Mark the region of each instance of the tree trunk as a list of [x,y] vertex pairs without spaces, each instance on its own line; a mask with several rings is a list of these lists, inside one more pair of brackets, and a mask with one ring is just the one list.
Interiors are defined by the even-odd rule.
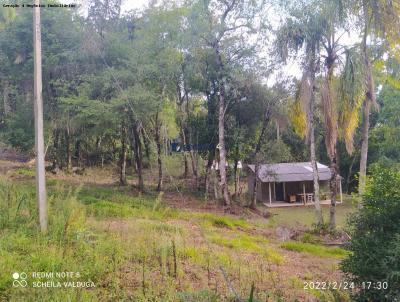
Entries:
[[140,122],[135,122],[132,129],[133,133],[134,141],[134,152],[136,165],[137,169],[138,179],[138,189],[140,192],[144,192],[143,171],[143,161],[142,146],[140,138],[140,131],[141,126]]
[[131,136],[130,153],[130,157],[127,158],[130,158],[133,169],[133,172],[137,174],[138,173],[136,157],[135,156],[135,148],[134,139],[133,130],[131,129],[130,128],[131,132]]
[[252,189],[253,193],[251,202],[249,207],[252,209],[256,210],[257,200],[258,181],[259,162],[258,155],[261,149],[262,144],[265,133],[270,120],[270,104],[268,103],[266,108],[265,108],[262,128],[256,144],[254,155],[253,157],[255,162],[255,181]]
[[311,84],[310,82],[311,90],[311,94],[308,115],[309,123],[310,127],[309,131],[310,141],[310,158],[311,164],[313,171],[313,178],[314,200],[317,223],[318,227],[323,225],[323,217],[320,202],[320,196],[319,179],[317,163],[316,157],[315,134],[315,123],[314,119],[315,101],[315,96],[314,92],[315,86],[315,51],[311,52],[310,65],[310,76]]
[[124,122],[121,126],[121,146],[120,165],[120,185],[126,186],[125,185],[127,184],[126,173],[127,150],[127,130]]
[[69,123],[69,121],[67,126],[66,133],[66,144],[67,162],[67,173],[71,173],[72,169],[72,158],[71,141],[71,133]]
[[351,175],[353,170],[354,162],[355,164],[356,155],[353,155],[351,163],[349,167],[347,176],[346,181],[346,193],[349,194],[350,192],[350,183]]
[[331,231],[335,230],[336,226],[336,204],[337,188],[337,184],[338,168],[336,160],[336,154],[337,150],[335,144],[334,150],[334,154],[330,156],[330,169],[331,173],[330,186],[331,200],[330,213],[330,217],[329,228]]
[[4,83],[3,100],[3,106],[4,116],[7,116],[11,111],[11,107],[9,101],[9,84],[6,80]]
[[204,178],[205,186],[205,200],[209,199],[208,198],[209,192],[209,187],[211,175],[211,167],[213,162],[213,158],[214,158],[211,151],[209,151],[208,155],[207,166],[206,164],[205,175],[205,180]]
[[364,193],[365,189],[366,176],[367,164],[368,148],[369,126],[370,105],[370,101],[366,98],[363,104],[363,115],[362,134],[362,138],[361,153],[360,161],[359,184],[359,194],[361,195]]
[[258,183],[258,179],[259,165],[256,159],[255,166],[255,173],[254,182],[252,190],[252,198],[250,206],[250,208],[255,210],[257,207],[257,197]]
[[215,169],[211,171],[212,176],[213,180],[213,184],[214,198],[215,200],[219,200],[220,198],[220,190],[218,189],[219,185],[218,187],[219,180],[218,179],[218,173]]
[[323,224],[323,218],[322,211],[320,203],[320,194],[318,169],[317,164],[316,157],[315,136],[315,132],[313,119],[313,114],[311,114],[312,118],[311,122],[310,133],[310,156],[311,164],[313,171],[313,179],[314,199],[315,209],[316,213],[317,225],[322,226]]
[[145,128],[141,127],[139,132],[140,133],[138,134],[142,136],[142,140],[144,148],[145,157],[147,158],[147,162],[149,163],[150,167],[150,169],[152,169],[151,162],[152,164],[151,157],[151,147],[150,145],[151,143],[148,138],[145,134],[144,129]]
[[[197,157],[194,150],[193,149],[193,142],[191,138],[191,134],[187,125],[186,123],[187,138],[187,142],[189,145],[189,156],[190,156],[193,175],[195,178],[195,187],[197,191],[199,187],[198,172],[197,161]],[[187,121],[190,121],[189,98],[188,91],[186,83],[185,78],[183,80],[183,84],[184,96],[186,105],[185,108]],[[183,63],[182,67],[182,71],[184,75],[185,73],[185,66]]]
[[276,136],[277,141],[281,140],[280,139],[280,128],[279,123],[280,122],[276,121],[276,133],[277,131]]
[[54,141],[53,142],[53,147],[52,158],[53,156],[52,169],[53,171],[57,171],[60,167],[59,152],[59,128],[58,130],[57,128],[53,130]]
[[186,138],[183,126],[181,124],[180,134],[182,146],[181,147],[181,151],[183,155],[184,169],[184,178],[187,179],[189,174],[189,168],[187,154],[185,150],[186,146]]
[[[375,103],[375,89],[372,75],[372,71],[371,64],[368,54],[367,46],[368,24],[369,21],[368,16],[368,9],[366,1],[363,1],[364,25],[364,31],[362,43],[362,51],[366,73],[365,71],[365,82],[367,89],[365,99],[363,105],[363,112],[362,141],[360,162],[359,183],[359,193],[360,195],[364,194],[365,188],[366,175],[367,167],[368,147],[369,133],[369,123],[370,107],[372,103]],[[359,207],[362,206],[360,202]]]
[[337,151],[337,134],[338,130],[337,121],[339,112],[337,112],[337,108],[335,102],[335,97],[333,91],[333,84],[334,66],[336,55],[332,49],[329,49],[326,61],[327,73],[325,81],[326,81],[324,88],[324,96],[322,96],[324,109],[325,126],[326,130],[325,140],[327,151],[330,161],[330,169],[331,173],[330,186],[331,203],[330,210],[330,218],[329,227],[331,231],[334,231],[336,227],[336,206],[337,186],[338,164],[339,157]]
[[191,160],[193,174],[195,178],[195,187],[197,191],[199,188],[198,174],[197,163],[197,157],[194,152],[193,147],[191,144],[189,153]]
[[81,140],[79,139],[76,140],[75,149],[75,157],[77,161],[77,167],[81,167]]
[[234,193],[234,198],[236,202],[238,199],[238,183],[239,185],[238,180],[238,160],[236,157],[234,164],[234,188],[235,192]]
[[224,123],[225,119],[225,111],[226,107],[225,102],[225,86],[223,72],[224,74],[224,66],[221,55],[219,51],[218,44],[215,49],[217,55],[219,74],[218,73],[219,96],[219,101],[218,124],[218,137],[219,141],[218,145],[219,153],[219,165],[220,183],[220,187],[223,197],[225,206],[230,206],[231,203],[229,191],[227,179],[226,166],[226,160],[225,137],[225,127]]
[[160,125],[158,115],[158,111],[156,115],[155,128],[155,139],[157,147],[157,156],[158,166],[158,180],[157,191],[162,191],[163,178],[162,163],[162,153],[160,135]]
[[101,160],[101,155],[100,157],[101,152],[100,148],[101,142],[101,137],[97,137],[96,142],[96,152],[94,160],[95,161],[95,165],[97,165]]
[[224,127],[225,107],[225,89],[224,84],[222,81],[220,84],[220,93],[219,100],[220,98],[219,110],[218,121],[219,143],[219,149],[220,159],[219,163],[220,183],[220,187],[223,197],[225,206],[229,206],[231,205],[229,190],[227,181],[226,166],[226,158],[225,139],[224,135],[225,131]]

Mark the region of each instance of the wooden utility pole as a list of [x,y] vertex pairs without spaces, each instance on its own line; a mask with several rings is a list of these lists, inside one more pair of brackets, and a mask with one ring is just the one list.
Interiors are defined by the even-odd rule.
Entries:
[[45,172],[44,144],[43,121],[43,111],[42,88],[42,76],[41,53],[41,36],[39,0],[34,0],[33,19],[33,37],[34,59],[34,103],[35,125],[35,141],[36,163],[36,190],[38,203],[40,228],[42,232],[47,232],[47,216],[46,195]]

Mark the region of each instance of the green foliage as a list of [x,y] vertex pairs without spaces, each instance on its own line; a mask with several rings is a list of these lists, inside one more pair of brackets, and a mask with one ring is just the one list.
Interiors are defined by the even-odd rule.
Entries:
[[383,166],[390,167],[398,164],[400,157],[400,144],[399,146],[400,138],[400,124],[399,120],[400,112],[400,106],[398,100],[400,96],[400,92],[389,85],[385,85],[382,89],[381,93],[379,94],[378,101],[382,104],[381,109],[374,126],[371,130],[370,135],[369,156],[369,160],[373,163],[378,163]]
[[300,102],[296,100],[291,103],[290,108],[289,115],[290,113],[290,119],[293,126],[295,132],[299,137],[304,138],[305,138],[307,129],[307,124],[306,113],[302,110]]
[[128,217],[133,215],[134,213],[134,209],[128,205],[124,204],[115,204],[117,203],[102,200],[91,204],[87,207],[88,214],[97,217],[103,217],[101,218],[110,217]]
[[313,244],[317,243],[321,243],[321,239],[318,237],[310,233],[305,233],[300,237],[300,241],[304,243],[309,243]]
[[[38,232],[37,221],[36,200],[33,188],[29,185],[14,185],[1,179],[0,188],[0,222],[1,228],[0,247],[0,265],[3,269],[0,273],[0,300],[14,301],[16,298],[27,301],[50,301],[68,299],[76,300],[78,296],[81,301],[94,301],[96,294],[92,292],[82,292],[78,289],[74,288],[64,291],[57,288],[44,291],[28,289],[21,290],[12,286],[11,272],[17,271],[22,272],[27,272],[30,281],[34,281],[29,276],[30,272],[80,272],[81,276],[78,281],[92,281],[98,285],[102,284],[111,286],[106,278],[108,273],[115,270],[120,264],[121,259],[121,250],[115,243],[113,238],[103,235],[94,236],[86,226],[85,219],[85,209],[76,199],[75,192],[50,195],[48,199],[49,203],[49,231],[46,235]],[[66,281],[61,278],[55,278],[54,281]]]
[[18,112],[6,117],[4,123],[2,131],[0,134],[0,138],[6,143],[15,148],[25,152],[30,152],[34,145],[34,138],[33,113],[33,109],[28,107],[29,106],[25,106],[18,111]]
[[22,175],[30,177],[35,177],[35,170],[28,168],[18,168],[15,172],[20,175]]
[[344,258],[350,254],[347,251],[340,248],[331,248],[320,245],[298,242],[289,242],[282,243],[281,247],[285,249],[302,253],[306,253],[321,257]]
[[345,53],[346,55],[346,60],[340,80],[338,108],[340,113],[339,118],[339,126],[341,138],[345,140],[346,150],[351,154],[354,150],[353,143],[355,132],[359,124],[359,115],[364,99],[366,89],[364,82],[365,75],[364,64],[362,56],[358,53],[356,49],[346,49]]
[[377,166],[373,170],[370,178],[367,184],[367,189],[362,199],[363,208],[353,216],[350,222],[353,230],[352,235],[352,239],[348,249],[352,252],[349,258],[342,262],[342,268],[347,274],[348,278],[360,286],[362,282],[368,281],[373,282],[388,282],[388,290],[380,290],[375,287],[355,293],[355,299],[359,301],[373,300],[376,301],[394,301],[400,297],[400,283],[399,278],[400,266],[398,261],[399,251],[400,218],[400,173],[395,170]]
[[263,245],[267,244],[267,240],[263,238],[247,235],[240,234],[236,235],[231,238],[227,238],[223,236],[217,234],[213,234],[210,239],[213,243],[224,246],[230,248],[244,251],[244,250],[256,252],[261,253],[263,250]]
[[249,225],[245,220],[241,219],[233,218],[226,216],[218,216],[214,214],[209,213],[205,214],[195,215],[206,222],[208,222],[212,225],[216,227],[233,229],[237,227],[242,228],[240,229],[245,229],[249,228]]
[[185,302],[189,301],[198,302],[215,302],[220,301],[220,299],[219,295],[214,292],[209,290],[210,289],[204,289],[194,293],[186,292],[178,292],[177,297],[179,302]]

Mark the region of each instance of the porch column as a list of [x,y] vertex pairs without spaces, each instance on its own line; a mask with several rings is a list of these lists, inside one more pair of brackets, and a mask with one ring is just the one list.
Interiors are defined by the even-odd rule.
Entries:
[[276,201],[276,190],[275,181],[273,184],[274,189],[273,187],[274,191],[274,197]]
[[303,202],[305,205],[306,201],[306,195],[305,186],[305,182],[303,182]]
[[272,204],[271,193],[271,184],[269,181],[268,185],[269,183],[269,198],[270,206]]
[[285,199],[286,197],[285,183],[284,181],[283,184],[283,198],[285,202],[287,200]]
[[340,198],[341,204],[343,202],[342,193],[342,182],[340,177],[339,180],[339,184],[340,194]]

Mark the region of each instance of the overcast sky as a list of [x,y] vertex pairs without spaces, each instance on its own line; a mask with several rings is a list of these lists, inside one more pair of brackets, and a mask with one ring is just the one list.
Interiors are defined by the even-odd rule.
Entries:
[[124,11],[128,11],[134,9],[138,9],[142,8],[147,5],[149,1],[147,0],[124,0],[122,6],[122,10]]

